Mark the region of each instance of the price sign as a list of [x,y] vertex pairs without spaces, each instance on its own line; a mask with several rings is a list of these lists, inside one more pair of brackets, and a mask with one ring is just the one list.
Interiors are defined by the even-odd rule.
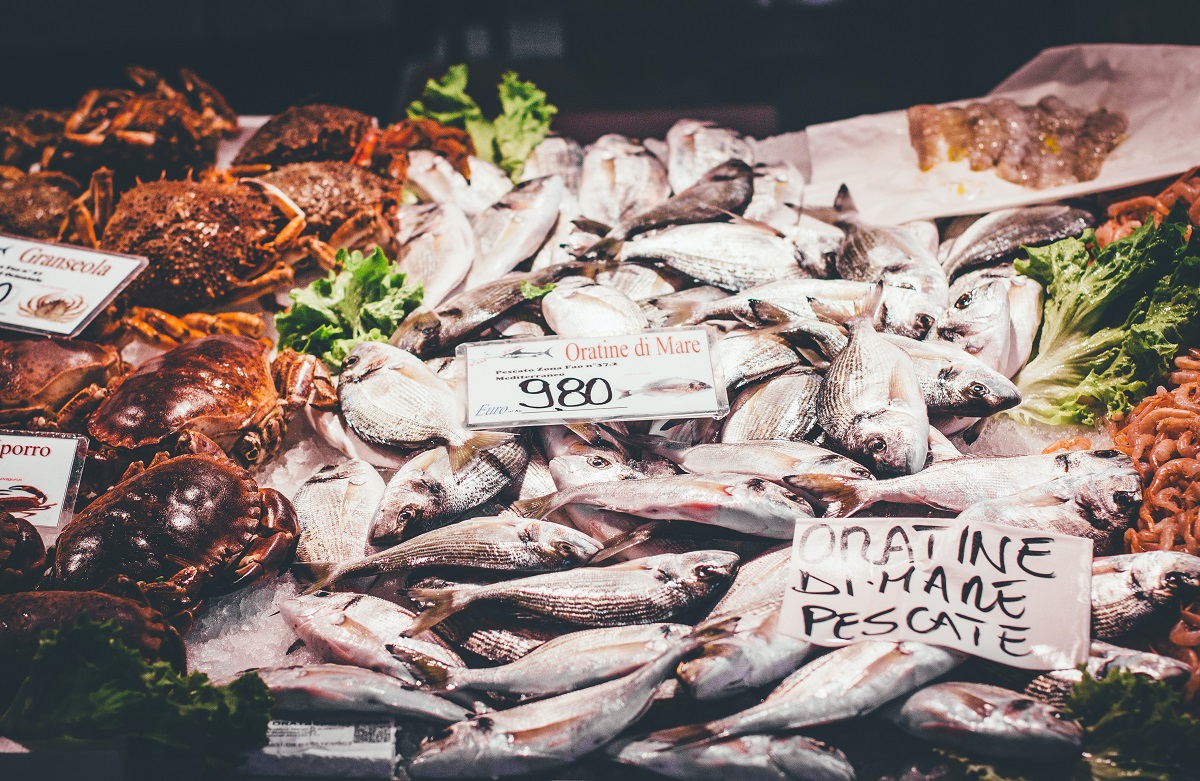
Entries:
[[0,509],[27,520],[41,531],[44,537],[53,539],[61,528],[71,519],[86,451],[87,438],[81,436],[47,433],[0,431]]
[[497,428],[589,420],[621,420],[722,416],[729,411],[723,382],[713,368],[711,333],[704,327],[685,329],[665,329],[620,336],[580,338],[553,337],[541,339],[482,342],[460,346],[458,354],[466,363],[467,427],[472,428]]
[[149,261],[144,258],[20,238],[0,233],[0,328],[57,336],[73,337],[79,334],[105,306],[145,268]]

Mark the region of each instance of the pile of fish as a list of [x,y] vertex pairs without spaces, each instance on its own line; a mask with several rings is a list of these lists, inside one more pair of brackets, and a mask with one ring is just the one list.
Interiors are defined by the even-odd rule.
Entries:
[[[281,711],[384,711],[439,726],[406,762],[411,777],[497,777],[557,768],[591,755],[680,779],[854,779],[855,771],[844,753],[799,732],[863,717],[884,719],[917,739],[974,755],[1048,761],[1079,757],[1082,728],[1057,708],[1081,672],[1067,669],[1024,680],[953,651],[918,643],[870,641],[828,652],[777,631],[795,523],[817,516],[938,514],[1082,536],[1094,543],[1092,675],[1120,668],[1179,684],[1188,674],[1181,662],[1108,644],[1126,642],[1200,588],[1200,558],[1170,552],[1112,556],[1140,504],[1140,482],[1127,456],[1103,450],[1006,457],[963,456],[948,437],[1020,402],[1011,378],[1028,360],[1040,316],[1040,286],[1012,271],[1017,248],[1079,234],[1091,215],[1062,205],[1015,209],[949,225],[879,226],[861,219],[844,189],[827,224],[802,212],[802,175],[791,165],[755,163],[755,143],[726,128],[684,119],[656,150],[624,137],[607,135],[585,150],[566,138],[551,137],[536,149],[518,186],[479,174],[469,181],[413,151],[410,177],[426,202],[401,209],[402,263],[420,267],[427,298],[387,343],[362,343],[347,356],[338,379],[339,413],[311,413],[316,429],[349,457],[318,470],[294,496],[301,533],[295,568],[313,585],[279,609],[297,636],[324,664],[261,670]],[[520,336],[625,334],[702,322],[721,335],[714,355],[733,406],[726,419],[548,426],[498,431],[466,430],[456,349],[463,342]]]

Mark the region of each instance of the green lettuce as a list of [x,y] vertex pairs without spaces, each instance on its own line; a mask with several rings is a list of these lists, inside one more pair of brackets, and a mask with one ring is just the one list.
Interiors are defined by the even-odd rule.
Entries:
[[1016,260],[1016,270],[1042,283],[1046,297],[1035,356],[1014,379],[1023,396],[1022,404],[1007,413],[1025,421],[1038,420],[1053,424],[1077,423],[1094,426],[1098,414],[1121,416],[1146,395],[1152,384],[1167,373],[1180,346],[1193,344],[1200,335],[1200,318],[1194,317],[1200,306],[1200,254],[1190,239],[1186,210],[1176,209],[1156,228],[1152,223],[1096,252],[1094,234],[1088,231],[1080,239],[1066,239],[1041,248],[1026,248],[1028,258]]
[[131,750],[167,751],[188,756],[210,774],[226,774],[240,764],[242,752],[265,745],[271,702],[269,689],[257,674],[245,674],[226,686],[214,686],[202,672],[181,676],[166,662],[148,662],[120,640],[120,626],[114,621],[96,623],[85,617],[76,624],[44,632],[27,676],[0,718],[0,734],[17,740],[124,741]]
[[288,348],[320,357],[332,369],[336,369],[354,346],[363,341],[387,341],[407,315],[421,303],[424,289],[419,282],[411,281],[377,248],[373,254],[365,257],[361,252],[338,250],[337,258],[342,269],[315,281],[305,288],[291,291],[292,307],[275,318],[281,349]]
[[497,88],[502,113],[492,121],[487,120],[476,102],[466,92],[468,77],[467,65],[453,65],[440,80],[428,79],[421,98],[411,103],[406,111],[409,118],[425,118],[465,130],[471,137],[476,156],[500,166],[515,181],[519,179],[525,163],[533,149],[545,139],[558,108],[547,102],[547,95],[531,82],[522,81],[515,72],[506,72]]
[[520,289],[523,297],[527,300],[536,300],[544,297],[556,287],[555,283],[551,282],[541,287],[535,285],[528,281],[524,281],[521,285]]

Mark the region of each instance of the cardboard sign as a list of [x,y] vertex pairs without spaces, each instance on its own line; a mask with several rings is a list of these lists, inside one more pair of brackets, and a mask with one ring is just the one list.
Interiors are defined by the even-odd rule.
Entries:
[[955,649],[1013,666],[1033,670],[1068,669],[1087,660],[1090,636],[1091,540],[993,524],[933,519],[851,518],[807,521],[798,523],[779,630],[822,646],[841,646],[865,639],[912,640]]
[[104,307],[148,265],[148,259],[72,246],[36,241],[0,233],[0,328],[48,335],[72,337],[78,335]]
[[589,420],[630,420],[687,417],[721,417],[729,411],[723,380],[714,373],[709,330],[702,328],[654,330],[629,335],[585,338],[556,337],[474,343],[460,347],[457,354],[466,360],[467,427],[472,428],[497,428]]
[[39,529],[43,536],[52,539],[71,519],[86,451],[87,439],[81,436],[47,433],[0,431],[0,509],[27,520]]

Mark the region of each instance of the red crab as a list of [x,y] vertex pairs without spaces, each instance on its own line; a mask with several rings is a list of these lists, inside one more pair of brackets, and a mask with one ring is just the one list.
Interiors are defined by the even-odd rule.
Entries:
[[0,594],[18,592],[34,588],[40,580],[45,567],[46,548],[37,529],[27,521],[0,509]]

